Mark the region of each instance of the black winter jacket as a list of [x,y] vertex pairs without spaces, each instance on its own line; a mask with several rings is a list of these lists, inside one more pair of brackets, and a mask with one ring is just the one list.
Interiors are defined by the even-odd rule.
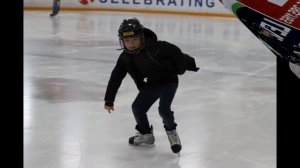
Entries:
[[172,44],[165,41],[158,41],[155,33],[149,29],[144,28],[145,46],[138,55],[132,55],[125,52],[121,53],[115,66],[111,74],[108,84],[104,100],[107,102],[114,102],[117,92],[123,80],[127,73],[131,76],[139,90],[143,88],[146,85],[154,86],[158,86],[170,83],[178,84],[178,74],[183,74],[185,70],[189,70],[198,71],[198,69],[193,61],[192,69],[187,68],[185,64],[186,61],[185,56],[189,56],[181,52],[181,50],[176,46]]

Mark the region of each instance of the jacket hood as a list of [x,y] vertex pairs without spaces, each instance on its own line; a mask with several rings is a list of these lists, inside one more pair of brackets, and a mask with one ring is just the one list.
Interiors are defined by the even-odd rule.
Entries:
[[157,41],[157,36],[153,31],[149,29],[144,27],[143,30],[145,39],[148,40],[152,39],[150,40],[153,41],[151,40],[156,41]]

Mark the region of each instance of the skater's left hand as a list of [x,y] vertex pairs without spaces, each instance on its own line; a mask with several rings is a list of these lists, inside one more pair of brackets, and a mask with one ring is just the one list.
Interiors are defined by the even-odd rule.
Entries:
[[112,106],[104,106],[105,109],[110,113],[112,112],[110,111],[114,111],[114,107]]
[[111,102],[105,102],[104,108],[110,113],[112,112],[110,111],[114,111],[114,104]]

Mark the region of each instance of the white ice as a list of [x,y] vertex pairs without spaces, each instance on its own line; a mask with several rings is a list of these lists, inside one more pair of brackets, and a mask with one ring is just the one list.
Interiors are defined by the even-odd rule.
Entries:
[[[101,12],[71,12],[63,11],[55,18],[49,18],[50,11],[24,11],[24,168],[31,168],[276,168],[276,57],[247,29],[236,19],[193,16]],[[138,91],[129,75],[125,78],[115,100],[115,110],[111,115],[103,109],[105,89],[111,72],[120,53],[117,31],[122,19],[137,17],[145,27],[149,27],[156,32],[160,40],[166,40],[178,46],[185,52],[195,57],[197,64],[201,68],[199,72],[188,72],[180,77],[180,84],[172,108],[175,112],[175,119],[178,125],[177,129],[182,142],[183,148],[180,154],[173,154],[157,110],[158,104],[154,104],[148,113],[150,122],[154,127],[154,133],[156,138],[155,147],[132,147],[128,145],[128,138],[136,133],[134,118],[131,111],[131,104]]]

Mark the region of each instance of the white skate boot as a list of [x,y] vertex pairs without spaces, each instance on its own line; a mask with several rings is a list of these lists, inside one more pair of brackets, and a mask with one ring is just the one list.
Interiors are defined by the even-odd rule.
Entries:
[[154,144],[155,139],[153,133],[153,128],[151,125],[151,133],[147,134],[145,134],[137,133],[137,135],[129,138],[129,144],[135,146],[137,146],[141,144],[145,144],[150,145]]
[[168,136],[168,138],[170,142],[171,148],[173,152],[173,153],[177,153],[180,152],[180,151],[182,147],[179,136],[178,135],[176,130],[174,129],[175,130],[167,131],[166,132]]

